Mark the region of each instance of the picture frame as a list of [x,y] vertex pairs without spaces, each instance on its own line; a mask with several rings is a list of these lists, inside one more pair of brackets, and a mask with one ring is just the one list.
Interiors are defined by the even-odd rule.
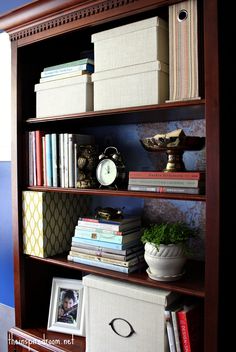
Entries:
[[75,335],[81,336],[85,336],[84,306],[84,288],[81,280],[69,279],[63,278],[59,278],[55,277],[52,281],[52,285],[51,292],[49,312],[47,329],[53,331]]

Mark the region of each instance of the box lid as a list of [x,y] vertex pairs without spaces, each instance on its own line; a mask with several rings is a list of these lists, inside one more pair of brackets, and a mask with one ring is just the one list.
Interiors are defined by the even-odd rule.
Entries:
[[140,64],[132,65],[115,69],[107,70],[93,73],[91,76],[92,78],[92,82],[96,82],[95,81],[108,79],[137,74],[146,72],[155,71],[161,71],[167,73],[169,72],[169,66],[166,64],[159,61],[150,61],[152,62],[148,62]]
[[132,283],[102,277],[91,274],[83,277],[83,285],[89,288],[94,288],[103,291],[109,292],[114,294],[129,297],[138,300],[149,302],[154,304],[166,306],[168,304],[172,303],[179,295],[179,294],[169,291],[137,285]]
[[137,31],[146,29],[152,27],[161,27],[167,30],[168,29],[167,22],[159,17],[157,16],[151,18],[135,22],[125,25],[113,28],[109,30],[101,31],[103,32],[94,33],[91,37],[92,44],[98,41],[105,40],[118,36]]
[[75,85],[83,83],[91,83],[91,75],[89,74],[84,74],[82,75],[76,75],[78,76],[69,77],[61,79],[54,80],[52,75],[52,79],[53,80],[36,84],[35,83],[34,90],[36,92],[42,90],[66,86]]

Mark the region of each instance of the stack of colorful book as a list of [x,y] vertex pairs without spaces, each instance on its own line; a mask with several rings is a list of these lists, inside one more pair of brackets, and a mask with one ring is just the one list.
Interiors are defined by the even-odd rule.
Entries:
[[134,191],[141,191],[165,193],[176,193],[199,194],[204,194],[205,190],[205,171],[195,171],[173,172],[149,171],[130,171],[129,176],[128,189]]
[[144,258],[144,251],[143,246],[140,241],[141,233],[141,221],[139,217],[132,216],[119,220],[109,220],[89,218],[79,218],[72,241],[71,249],[68,256],[68,260],[83,264],[100,267],[106,269],[113,270],[125,273],[129,273],[140,269],[145,265]]

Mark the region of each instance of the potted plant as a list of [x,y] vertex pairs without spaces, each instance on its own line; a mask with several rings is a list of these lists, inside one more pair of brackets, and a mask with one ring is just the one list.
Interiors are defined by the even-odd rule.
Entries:
[[147,271],[150,278],[161,281],[171,281],[179,279],[183,275],[184,271],[183,268],[187,258],[187,256],[190,252],[189,247],[189,240],[196,235],[196,231],[183,222],[176,222],[170,223],[151,224],[149,227],[145,228],[141,239],[145,246],[145,250],[144,257],[149,267]]

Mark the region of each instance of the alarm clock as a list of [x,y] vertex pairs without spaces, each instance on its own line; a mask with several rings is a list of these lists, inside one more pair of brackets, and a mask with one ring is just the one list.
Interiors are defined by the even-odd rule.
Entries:
[[116,147],[110,146],[109,145],[99,157],[99,162],[96,169],[96,176],[97,180],[101,187],[115,188],[116,189],[121,188],[125,186],[126,179],[125,166],[123,159],[120,153]]

